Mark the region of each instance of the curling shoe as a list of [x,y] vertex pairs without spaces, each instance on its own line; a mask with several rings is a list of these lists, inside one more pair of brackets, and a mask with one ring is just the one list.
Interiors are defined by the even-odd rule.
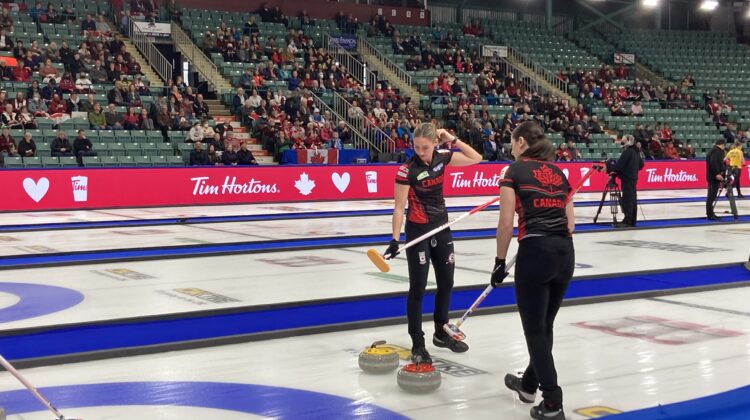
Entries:
[[507,388],[517,393],[520,400],[525,403],[533,403],[535,400],[536,392],[528,392],[523,389],[522,382],[521,378],[511,374],[505,374],[504,382]]
[[566,418],[562,406],[554,407],[550,407],[547,403],[543,402],[538,405],[531,408],[530,412],[530,416],[535,419],[540,420],[565,420]]
[[442,338],[435,335],[433,337],[433,343],[436,347],[447,348],[456,353],[462,353],[468,351],[469,347],[465,342],[456,340],[446,334]]

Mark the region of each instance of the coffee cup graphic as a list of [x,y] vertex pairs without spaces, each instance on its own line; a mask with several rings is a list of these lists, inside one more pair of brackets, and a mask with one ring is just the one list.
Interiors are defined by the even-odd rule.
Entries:
[[72,183],[74,202],[87,202],[88,182],[88,177],[84,176],[75,176],[70,178]]
[[367,186],[368,193],[377,193],[378,189],[377,184],[377,172],[375,171],[367,171],[366,170],[365,175]]

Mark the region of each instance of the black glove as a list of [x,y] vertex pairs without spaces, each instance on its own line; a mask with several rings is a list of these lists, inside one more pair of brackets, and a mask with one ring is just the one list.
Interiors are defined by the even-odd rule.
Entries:
[[390,242],[388,247],[385,253],[384,252],[385,259],[392,259],[396,257],[399,253],[398,251],[399,247],[399,241],[394,239],[393,238]]
[[506,263],[505,259],[500,259],[496,257],[495,262],[494,268],[491,275],[491,284],[493,288],[498,286],[503,283],[504,279],[506,278],[508,274],[506,271]]

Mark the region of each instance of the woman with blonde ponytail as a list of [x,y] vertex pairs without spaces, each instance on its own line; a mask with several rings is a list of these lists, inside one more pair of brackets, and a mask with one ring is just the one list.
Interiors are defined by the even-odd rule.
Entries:
[[[444,129],[438,129],[433,123],[423,123],[415,129],[413,142],[415,154],[399,168],[395,182],[395,205],[392,220],[392,239],[385,254],[389,258],[396,257],[402,226],[406,217],[406,241],[410,241],[447,222],[448,218],[443,192],[444,174],[447,166],[465,166],[478,163],[483,158],[477,151]],[[422,301],[431,262],[434,266],[437,285],[434,314],[435,332],[433,339],[434,346],[447,348],[455,352],[464,352],[468,350],[466,343],[453,340],[443,331],[443,325],[449,322],[448,313],[454,274],[454,248],[450,229],[446,229],[406,250],[410,283],[407,305],[408,331],[412,341],[412,355],[421,357],[422,362],[432,363],[431,358],[425,346],[424,334],[422,330]],[[442,145],[448,145],[455,150],[438,148]]]

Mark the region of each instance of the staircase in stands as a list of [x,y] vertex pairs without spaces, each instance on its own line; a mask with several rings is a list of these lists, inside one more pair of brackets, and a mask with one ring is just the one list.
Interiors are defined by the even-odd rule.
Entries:
[[119,31],[119,27],[111,22],[109,22],[112,34],[120,34],[123,42],[128,52],[134,57],[136,61],[141,67],[141,71],[149,82],[151,91],[155,93],[160,93],[166,84],[164,80],[153,70],[151,66],[127,36]]
[[230,124],[233,128],[235,138],[243,142],[249,143],[249,148],[252,152],[258,163],[262,165],[271,165],[276,164],[268,151],[264,149],[257,139],[253,138],[241,122],[237,121],[237,117],[231,114],[231,111],[218,99],[210,99],[205,101],[209,107],[209,111],[217,123],[222,122]]

